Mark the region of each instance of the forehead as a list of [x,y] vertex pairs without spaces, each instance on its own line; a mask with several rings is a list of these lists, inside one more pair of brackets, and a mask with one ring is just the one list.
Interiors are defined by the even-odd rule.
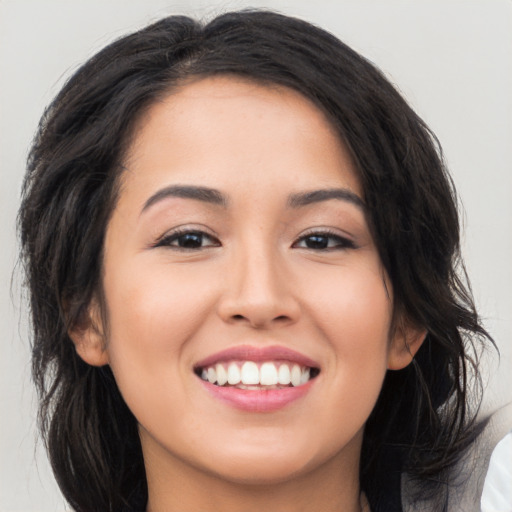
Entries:
[[322,111],[309,100],[296,91],[278,85],[263,85],[234,76],[220,76],[200,79],[180,85],[149,107],[139,121],[124,163],[129,171],[125,177],[129,182],[138,177],[155,181],[173,180],[215,186],[224,179],[250,186],[266,179],[293,181],[299,189],[311,187],[314,180],[316,186],[338,186],[340,179],[356,193],[361,193],[349,153],[335,129]]

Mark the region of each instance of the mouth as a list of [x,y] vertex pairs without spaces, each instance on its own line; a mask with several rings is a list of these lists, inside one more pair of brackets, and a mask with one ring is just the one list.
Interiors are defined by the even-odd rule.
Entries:
[[277,361],[231,360],[209,365],[196,367],[194,371],[202,380],[216,386],[228,388],[229,387],[252,391],[278,389],[301,386],[318,376],[320,372],[319,368],[299,364],[292,361]]
[[287,388],[294,388],[303,386],[318,376],[320,372],[320,367],[315,361],[289,348],[279,346],[259,347],[241,345],[216,353],[200,362],[194,367],[194,373],[202,380],[216,387],[229,388],[252,391],[263,390],[277,390]]

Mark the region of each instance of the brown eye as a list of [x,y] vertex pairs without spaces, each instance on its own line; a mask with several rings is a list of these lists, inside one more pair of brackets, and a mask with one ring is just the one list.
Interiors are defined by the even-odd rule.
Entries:
[[219,241],[204,232],[198,231],[187,231],[185,232],[178,232],[170,234],[159,241],[156,245],[156,247],[169,247],[187,250],[192,250],[210,247],[215,247],[220,245]]
[[184,248],[197,248],[203,246],[203,234],[199,233],[188,233],[183,235],[178,236],[175,240],[177,246]]
[[329,237],[322,235],[313,235],[308,237],[304,240],[306,247],[307,247],[311,249],[326,249],[329,245]]
[[355,248],[355,244],[347,238],[331,233],[312,233],[301,238],[295,243],[293,247],[298,248],[305,248],[315,250],[331,250]]

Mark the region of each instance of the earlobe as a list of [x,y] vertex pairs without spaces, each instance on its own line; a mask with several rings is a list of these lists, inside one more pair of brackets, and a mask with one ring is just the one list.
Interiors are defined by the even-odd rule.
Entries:
[[86,317],[77,322],[68,330],[68,334],[74,344],[77,353],[83,361],[92,366],[103,366],[109,363],[108,356],[106,349],[105,337],[103,331],[99,306],[94,300],[89,307],[85,315]]
[[419,349],[426,338],[427,332],[424,328],[417,327],[410,325],[397,328],[391,342],[388,358],[388,369],[393,370],[399,370],[404,368],[411,363],[416,353]]

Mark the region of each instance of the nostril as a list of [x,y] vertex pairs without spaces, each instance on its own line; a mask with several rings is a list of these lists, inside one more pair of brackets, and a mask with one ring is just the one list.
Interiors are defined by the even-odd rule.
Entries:
[[[261,325],[266,324],[265,319],[255,319],[254,317],[251,322],[251,316],[246,316],[242,314],[235,314],[231,316],[231,320],[239,322],[240,321],[248,321],[252,324],[257,325]],[[286,315],[280,315],[276,317],[270,321],[280,323],[285,323],[289,321],[290,317]]]

